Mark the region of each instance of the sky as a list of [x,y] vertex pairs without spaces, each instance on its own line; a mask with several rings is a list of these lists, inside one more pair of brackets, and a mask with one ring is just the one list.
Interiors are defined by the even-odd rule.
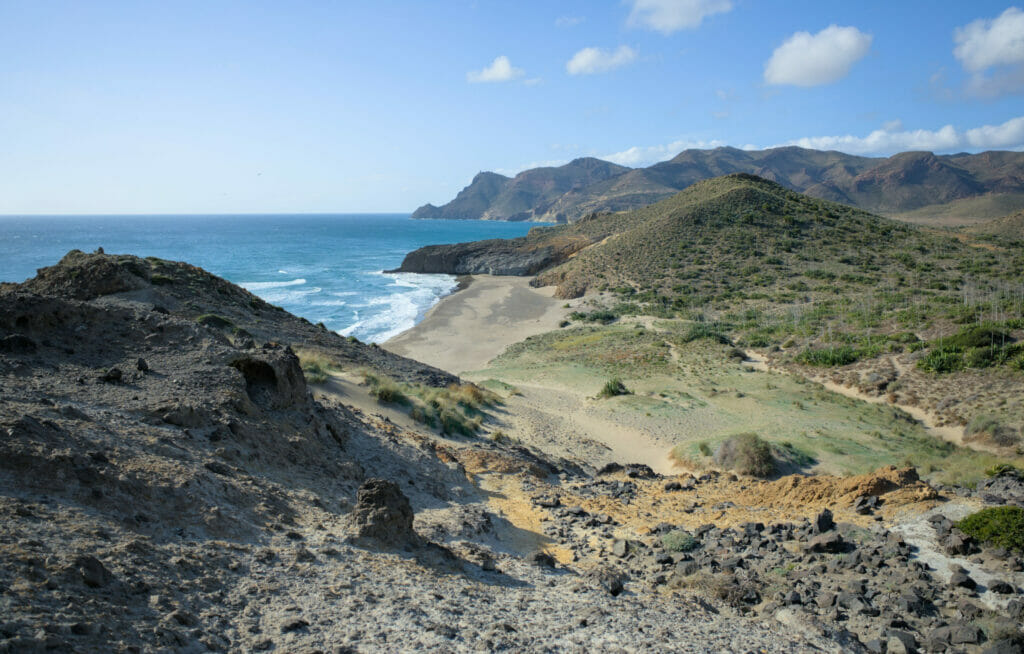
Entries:
[[408,212],[425,203],[446,203],[482,169],[508,174],[591,155],[634,167],[670,158],[685,148],[802,146],[876,156],[914,149],[941,153],[1024,148],[1024,2],[785,0],[374,1],[202,2],[0,1],[0,214]]

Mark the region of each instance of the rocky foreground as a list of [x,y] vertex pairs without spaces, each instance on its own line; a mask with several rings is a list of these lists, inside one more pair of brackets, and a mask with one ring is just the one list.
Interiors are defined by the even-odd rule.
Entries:
[[74,252],[27,283],[0,288],[0,651],[323,651],[917,651],[1020,652],[1022,561],[1014,552],[984,550],[955,530],[949,517],[975,506],[1024,501],[1020,480],[1001,477],[978,491],[931,488],[909,470],[886,470],[860,480],[792,477],[769,483],[716,474],[664,478],[640,466],[593,468],[507,443],[402,429],[384,417],[353,410],[340,398],[307,386],[295,350],[314,350],[348,370],[366,369],[408,381],[445,387],[456,377],[312,326],[195,267],[153,259]]

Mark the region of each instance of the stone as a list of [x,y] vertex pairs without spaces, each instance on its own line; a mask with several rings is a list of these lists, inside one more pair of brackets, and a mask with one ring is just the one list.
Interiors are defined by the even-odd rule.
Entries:
[[107,383],[116,384],[121,382],[123,377],[122,371],[116,367],[112,367],[103,373],[100,377],[100,381]]
[[820,534],[833,529],[834,525],[833,514],[827,507],[818,514],[814,521],[814,532]]
[[833,532],[828,532],[814,537],[808,543],[807,550],[811,552],[822,553],[837,553],[842,552],[845,548],[845,542],[840,534]]
[[136,367],[138,371],[145,373],[149,371],[150,369],[148,364],[144,358],[138,358],[136,363]]
[[82,581],[89,587],[97,588],[105,586],[109,584],[114,580],[113,576],[97,558],[87,555],[77,556],[72,565],[80,575]]
[[556,561],[553,556],[546,552],[539,551],[530,555],[529,561],[535,565],[546,568],[556,568]]
[[626,556],[631,549],[628,541],[622,539],[618,539],[613,543],[612,550],[612,554],[621,558]]
[[911,634],[905,631],[894,629],[888,629],[884,635],[886,639],[887,651],[890,654],[912,654],[917,652],[917,643],[915,637]]
[[414,514],[408,499],[397,484],[391,481],[372,477],[364,482],[357,491],[357,501],[350,517],[350,533],[357,540],[367,540],[386,545],[398,545],[419,542],[413,528]]
[[19,334],[11,334],[0,339],[0,352],[14,354],[27,354],[35,352],[38,348],[37,344],[29,337]]
[[608,567],[601,567],[593,570],[587,574],[586,579],[591,585],[604,590],[613,597],[617,596],[623,592],[625,582],[628,581],[628,577],[623,571]]
[[963,588],[973,590],[977,584],[965,571],[957,571],[952,574],[949,583],[951,587],[958,588]]
[[973,624],[962,622],[951,625],[951,641],[954,645],[961,644],[977,644],[981,642],[984,636],[980,628]]
[[994,593],[1007,595],[1015,593],[1015,588],[1007,582],[1002,580],[992,580],[987,589]]

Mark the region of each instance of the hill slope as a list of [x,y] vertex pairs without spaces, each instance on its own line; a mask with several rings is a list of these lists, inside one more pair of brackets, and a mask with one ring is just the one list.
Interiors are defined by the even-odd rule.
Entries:
[[968,229],[969,232],[981,236],[988,236],[1007,243],[1024,243],[1024,210],[1016,213],[979,224]]
[[1024,207],[1024,153],[992,151],[979,154],[934,155],[928,152],[906,152],[887,158],[860,157],[839,152],[786,147],[755,151],[724,147],[711,150],[687,150],[668,161],[645,168],[629,169],[593,159],[580,159],[564,166],[526,170],[511,180],[490,173],[478,175],[452,202],[441,207],[426,205],[413,214],[417,218],[475,218],[509,220],[573,221],[591,212],[631,210],[656,202],[702,180],[737,172],[754,174],[810,196],[851,205],[877,213],[893,215],[922,210],[945,216],[944,206],[984,198],[971,206],[965,221],[996,217],[996,207]]

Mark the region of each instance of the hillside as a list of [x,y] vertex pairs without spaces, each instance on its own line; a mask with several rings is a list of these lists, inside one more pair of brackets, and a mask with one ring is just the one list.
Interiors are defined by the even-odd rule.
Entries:
[[1016,213],[979,224],[967,229],[969,233],[984,237],[988,237],[1004,244],[1024,244],[1024,210]]
[[[943,232],[927,230],[790,191],[775,183],[746,174],[734,174],[698,183],[666,200],[633,212],[593,215],[569,225],[536,228],[527,235],[481,253],[478,243],[424,248],[407,256],[402,269],[413,272],[443,249],[452,268],[432,267],[432,272],[481,272],[466,264],[487,259],[491,274],[516,274],[531,252],[556,252],[532,283],[539,286],[556,285],[556,297],[567,299],[585,296],[592,310],[575,314],[578,322],[610,322],[628,315],[642,315],[698,323],[694,330],[749,348],[766,348],[775,365],[792,366],[811,377],[831,375],[837,383],[871,388],[875,395],[906,398],[906,405],[936,412],[938,422],[960,427],[989,416],[1015,433],[1024,432],[1024,396],[1021,392],[1024,350],[1017,342],[1024,338],[1024,255],[1019,250],[977,247]],[[985,391],[964,396],[956,390],[966,383]],[[554,244],[575,244],[558,254]]]
[[662,200],[699,181],[736,172],[752,173],[813,197],[852,205],[875,213],[902,217],[905,213],[915,222],[927,222],[932,214],[938,219],[965,224],[1024,207],[1024,152],[986,152],[978,154],[935,155],[928,152],[906,152],[886,158],[871,158],[788,146],[760,151],[724,147],[711,150],[686,150],[670,160],[646,168],[630,169],[592,159],[579,159],[563,166],[527,170],[511,179],[488,173],[479,174],[451,203],[438,207],[429,204],[415,211],[414,218],[463,218],[572,222],[589,213],[632,210]]

